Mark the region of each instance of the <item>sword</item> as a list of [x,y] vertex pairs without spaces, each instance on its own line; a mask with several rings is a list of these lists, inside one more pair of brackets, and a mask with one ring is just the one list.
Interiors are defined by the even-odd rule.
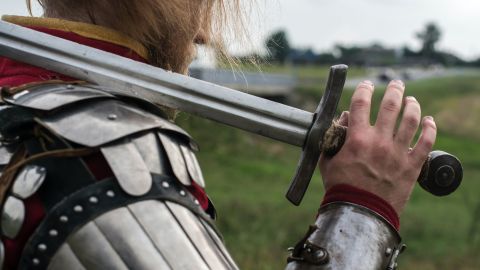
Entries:
[[[286,196],[295,206],[300,204],[317,164],[326,132],[331,125],[343,88],[347,71],[347,65],[332,66],[325,92],[316,111],[312,113],[238,91],[168,71],[116,55],[6,22],[0,22],[0,55],[8,58],[44,68],[75,78],[110,88],[114,92],[144,99],[157,104],[187,112],[303,148],[296,172]],[[424,180],[435,187],[428,186],[431,193],[438,185],[442,193],[452,193],[460,184],[462,171],[460,162],[455,157],[448,154],[441,154],[442,162],[433,162],[432,156],[439,160],[433,151],[422,170],[420,184]],[[337,148],[341,148],[341,141]],[[447,156],[448,162],[444,161]]]

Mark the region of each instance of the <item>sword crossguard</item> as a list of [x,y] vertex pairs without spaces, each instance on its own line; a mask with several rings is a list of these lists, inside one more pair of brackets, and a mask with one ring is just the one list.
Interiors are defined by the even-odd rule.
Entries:
[[331,125],[341,96],[346,79],[348,66],[344,65],[336,65],[331,67],[324,95],[323,95],[319,105],[316,110],[314,115],[314,119],[305,141],[302,152],[296,171],[295,175],[286,194],[287,199],[295,205],[299,205],[307,189],[320,157],[321,151],[320,147],[323,143],[324,135]]

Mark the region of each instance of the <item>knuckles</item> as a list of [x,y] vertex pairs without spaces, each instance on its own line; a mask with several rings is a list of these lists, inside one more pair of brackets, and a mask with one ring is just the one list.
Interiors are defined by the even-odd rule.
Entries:
[[404,116],[403,120],[405,124],[408,129],[417,129],[420,123],[420,119],[419,115],[415,114],[409,114]]
[[382,105],[383,109],[387,111],[394,112],[399,111],[400,107],[399,101],[396,99],[390,98],[392,99],[387,99],[383,101]]
[[371,100],[368,98],[362,97],[358,97],[353,99],[352,98],[351,106],[352,110],[361,110],[365,109],[370,108],[371,104]]

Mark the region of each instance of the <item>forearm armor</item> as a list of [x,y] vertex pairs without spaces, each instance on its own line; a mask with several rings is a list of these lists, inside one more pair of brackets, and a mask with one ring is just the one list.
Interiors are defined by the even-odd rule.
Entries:
[[315,225],[311,226],[304,238],[292,249],[288,261],[287,270],[343,270],[350,269],[363,270],[382,269],[393,270],[397,268],[396,259],[405,247],[401,243],[401,239],[396,229],[378,214],[362,206],[341,202],[324,205],[320,210]]

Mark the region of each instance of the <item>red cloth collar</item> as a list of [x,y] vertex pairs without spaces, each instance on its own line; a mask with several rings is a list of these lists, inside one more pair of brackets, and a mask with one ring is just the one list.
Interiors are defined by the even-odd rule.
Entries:
[[[74,80],[73,78],[48,70],[20,62],[14,61],[0,56],[0,86],[7,87],[13,87],[28,83],[58,79],[66,81],[70,81]],[[122,56],[128,58],[145,63],[147,61],[129,48],[107,42],[84,37],[80,35],[70,32],[39,27],[29,27],[31,29],[59,37],[85,45]]]

